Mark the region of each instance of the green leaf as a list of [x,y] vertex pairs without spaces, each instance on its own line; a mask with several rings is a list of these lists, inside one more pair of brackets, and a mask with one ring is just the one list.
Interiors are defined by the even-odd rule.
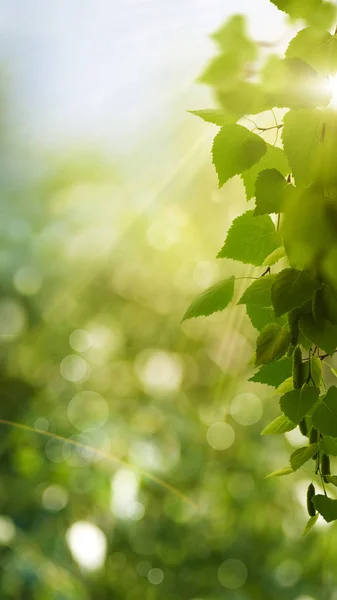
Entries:
[[293,473],[293,471],[291,467],[287,466],[283,468],[273,472],[267,475],[265,478],[278,477],[287,475]]
[[325,2],[324,0],[271,0],[272,3],[280,10],[286,13],[293,18],[305,20],[307,23],[316,27],[329,28],[335,19],[336,10],[332,3]]
[[336,487],[337,487],[337,476],[327,475],[325,475],[325,479],[326,479],[328,483],[330,483]]
[[333,500],[322,494],[314,496],[313,501],[314,505],[318,512],[322,515],[326,522],[331,522],[337,519],[337,500]]
[[337,387],[331,386],[312,415],[313,426],[324,435],[337,438]]
[[294,189],[292,197],[285,197],[284,208],[284,218],[281,227],[281,234],[283,238],[285,248],[291,265],[302,268],[314,265],[335,244],[336,236],[336,231],[334,227],[334,222],[329,212],[330,200],[325,196],[323,187],[314,184],[302,189]]
[[283,395],[293,389],[293,380],[292,376],[290,376],[281,383],[277,388],[275,393],[277,394],[275,395]]
[[271,100],[272,105],[279,108],[288,107],[294,109],[322,106],[327,105],[331,99],[331,91],[328,86],[326,81],[319,77],[315,70],[304,61],[299,58],[291,58],[281,59],[275,55],[271,55],[264,66],[262,73],[262,84],[266,94]]
[[242,62],[239,57],[232,52],[222,53],[211,60],[206,67],[198,79],[199,82],[205,84],[217,87],[226,86],[231,86],[234,80],[239,77],[242,66]]
[[188,112],[198,117],[207,122],[209,122],[219,126],[221,126],[228,122],[229,118],[223,109],[212,108],[214,109],[189,110]]
[[253,215],[260,215],[264,214],[277,213],[281,212],[282,208],[285,189],[288,186],[285,178],[277,169],[267,169],[260,172],[257,178],[255,186],[256,207]]
[[233,298],[234,290],[234,283],[235,279],[233,276],[228,279],[219,282],[209,288],[194,300],[187,310],[182,320],[182,321],[199,316],[206,316],[225,309]]
[[300,389],[295,389],[288,392],[280,398],[280,407],[284,414],[293,422],[297,424],[304,418],[317,402],[319,397],[319,390],[314,387],[305,386]]
[[326,76],[333,74],[337,71],[337,38],[326,31],[313,27],[309,27],[300,31],[291,41],[286,52],[286,58],[297,57],[305,61],[314,68],[319,75]]
[[262,431],[261,435],[267,435],[282,434],[295,429],[296,425],[289,420],[285,415],[281,415],[275,419]]
[[271,295],[271,287],[275,277],[274,275],[266,275],[254,281],[246,290],[240,299],[238,304],[252,304],[264,307],[268,307],[272,306]]
[[231,114],[235,119],[237,121],[245,115],[255,115],[273,107],[265,93],[260,83],[245,81],[236,81],[232,87],[226,86],[225,89],[223,87],[216,89],[216,99],[227,113]]
[[300,448],[296,450],[291,454],[290,459],[290,463],[293,471],[299,470],[298,469],[317,453],[319,447],[317,443],[304,447]]
[[281,246],[278,248],[269,255],[264,261],[262,266],[271,266],[275,264],[280,260],[286,256],[285,250],[284,246]]
[[[321,289],[317,291],[315,295],[316,301],[316,307],[319,306],[321,314],[334,325],[337,325],[337,302],[336,293],[332,287],[328,285],[323,284]],[[316,316],[314,315],[316,320]]]
[[268,255],[274,250],[282,244],[280,234],[276,232],[275,227],[271,219],[268,215],[264,215],[257,217],[253,217],[253,211],[248,211],[236,218],[233,222],[229,230],[223,247],[217,257],[220,258],[230,258],[245,263],[260,266]]
[[228,53],[232,53],[239,57],[239,58],[242,63],[254,61],[257,57],[257,44],[249,38],[247,34],[246,18],[241,14],[237,14],[232,16],[216,31],[211,36],[211,38],[216,41],[223,52]]
[[288,161],[286,156],[284,150],[267,143],[267,151],[261,160],[247,171],[242,174],[242,177],[246,191],[247,200],[254,197],[256,181],[258,176],[261,171],[269,169],[276,169],[283,175],[286,177],[290,172]]
[[272,300],[276,316],[279,316],[293,309],[302,305],[308,300],[310,300],[315,292],[321,285],[319,281],[308,271],[300,271],[292,268],[288,268],[280,272],[277,276],[272,286],[271,293]]
[[276,388],[289,377],[291,376],[292,372],[292,361],[287,358],[283,358],[283,359],[261,366],[259,370],[248,380],[250,381],[265,384],[272,386]]
[[323,320],[318,323],[315,320],[312,315],[305,315],[300,318],[299,324],[301,332],[316,345],[330,355],[333,355],[337,346],[337,327],[333,326],[329,321]]
[[328,455],[335,456],[337,456],[337,439],[333,437],[328,436],[324,436],[323,440],[321,440],[320,445],[321,450]]
[[257,340],[256,353],[256,366],[267,364],[282,357],[285,353],[290,343],[290,333],[284,329],[279,325],[275,323],[270,323],[262,330]]
[[218,176],[220,187],[228,180],[234,176],[241,174],[259,161],[267,150],[267,146],[263,139],[240,125],[234,124],[228,124],[223,126],[219,132],[215,137],[212,150],[213,160]]
[[316,523],[319,516],[319,513],[316,513],[314,516],[310,517],[307,523],[303,532],[302,537],[306,535],[314,526]]
[[299,110],[291,110],[284,116],[283,123],[282,139],[285,153],[289,162],[290,168],[295,180],[296,185],[306,185],[310,183],[311,179],[311,165],[314,158],[314,150],[318,145],[322,133],[323,117],[322,112],[317,109],[301,109]]
[[281,325],[285,324],[280,321],[280,319],[276,319],[273,307],[261,307],[257,305],[253,304],[246,304],[246,310],[247,314],[254,328],[261,332],[268,324],[277,322]]

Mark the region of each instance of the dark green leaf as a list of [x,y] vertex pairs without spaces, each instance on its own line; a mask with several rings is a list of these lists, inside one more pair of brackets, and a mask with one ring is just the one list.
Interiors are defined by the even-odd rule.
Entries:
[[327,353],[331,355],[335,352],[337,345],[337,327],[332,325],[329,321],[323,320],[318,323],[315,320],[312,315],[306,315],[301,317],[299,322],[300,328],[305,337],[311,340],[316,345]]
[[263,307],[268,307],[272,306],[271,295],[271,287],[275,277],[274,275],[266,275],[254,281],[246,290],[240,299],[238,304],[252,304]]
[[325,436],[324,436],[320,443],[321,450],[328,455],[335,456],[337,457],[337,439],[333,437]]
[[229,230],[223,247],[219,253],[217,258],[230,258],[241,262],[260,266],[268,255],[274,250],[281,245],[282,241],[279,233],[275,231],[275,227],[271,219],[268,215],[264,215],[257,217],[253,217],[253,211],[248,211],[235,219],[232,224]]
[[280,319],[276,319],[273,307],[261,307],[257,305],[253,304],[246,304],[246,310],[247,314],[254,328],[258,330],[258,331],[262,331],[266,325],[277,322],[281,325],[285,324],[280,321]]
[[272,386],[276,388],[289,377],[291,376],[292,370],[292,361],[287,358],[283,358],[283,359],[261,366],[259,370],[248,380],[250,381],[265,384]]
[[311,444],[311,445],[298,449],[293,452],[290,457],[290,463],[293,471],[299,470],[298,469],[317,453],[318,449],[318,444]]
[[281,409],[286,416],[293,422],[297,424],[306,416],[316,403],[319,397],[319,390],[314,387],[305,386],[300,389],[295,389],[290,391],[280,398],[280,405]]
[[231,278],[219,282],[206,290],[199,296],[195,299],[187,310],[182,320],[183,321],[194,317],[203,316],[207,316],[215,312],[220,311],[226,308],[233,297],[234,291],[234,277],[229,277]]
[[320,287],[320,283],[309,271],[300,271],[292,268],[288,268],[280,272],[277,276],[272,286],[271,293],[272,300],[276,316],[279,316],[291,310],[304,304],[307,300],[311,299],[316,290]]
[[284,355],[290,342],[290,333],[277,324],[275,323],[270,323],[262,330],[257,340],[256,353],[256,364],[257,366],[270,363]]
[[331,522],[337,519],[337,500],[333,500],[322,494],[314,496],[313,501],[314,505],[318,512],[322,515],[326,522]]
[[262,431],[261,435],[267,435],[282,434],[295,429],[296,425],[289,420],[285,415],[281,415],[275,419]]
[[240,125],[234,124],[228,124],[223,126],[219,132],[215,137],[212,150],[213,160],[218,176],[220,187],[228,180],[234,176],[242,173],[258,162],[267,151],[267,146],[263,139]]
[[337,438],[337,389],[335,386],[331,386],[312,415],[313,426],[324,435]]

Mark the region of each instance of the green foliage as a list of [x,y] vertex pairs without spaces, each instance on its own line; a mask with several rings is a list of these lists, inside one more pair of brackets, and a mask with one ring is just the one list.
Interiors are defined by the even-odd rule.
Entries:
[[295,389],[290,391],[280,398],[280,407],[283,412],[293,423],[298,424],[311,410],[318,400],[319,393],[317,388],[313,387],[305,386],[300,389]]
[[223,126],[214,139],[212,151],[213,157],[213,163],[217,172],[220,187],[235,175],[239,175],[257,163],[266,152],[267,148],[266,144],[262,138],[251,132],[241,125],[229,124]]
[[313,501],[314,505],[317,510],[323,517],[327,523],[332,521],[337,520],[337,500],[334,500],[324,495],[319,494],[314,497]]
[[287,475],[293,473],[293,469],[290,467],[288,466],[273,472],[266,476],[266,478],[278,477]]
[[267,151],[259,162],[248,170],[242,173],[242,177],[245,187],[247,200],[248,200],[255,196],[255,188],[257,179],[260,173],[265,170],[275,169],[281,173],[285,178],[289,173],[289,166],[287,158],[283,150],[270,144],[267,144]]
[[296,57],[300,58],[313,67],[318,74],[322,76],[326,76],[331,75],[337,72],[337,38],[327,31],[313,27],[307,27],[299,32],[291,41],[286,52],[286,57]]
[[184,320],[200,316],[206,316],[225,309],[233,298],[234,290],[234,276],[228,279],[217,283],[202,293],[199,297],[195,299],[187,310],[182,320]]
[[325,396],[321,400],[314,412],[312,416],[314,427],[324,435],[337,438],[337,387],[331,386]]
[[318,448],[318,444],[312,444],[308,446],[298,449],[290,455],[290,464],[293,471],[297,470],[311,458],[317,453]]
[[256,207],[253,215],[258,215],[276,213],[280,213],[282,209],[284,196],[287,185],[287,183],[283,175],[275,169],[267,169],[260,172],[257,178],[255,186],[255,195]]
[[310,517],[310,518],[307,523],[303,532],[302,536],[304,536],[313,528],[317,521],[319,516],[319,513],[316,513],[314,516]]
[[291,421],[284,415],[281,415],[275,419],[262,431],[262,435],[269,435],[280,434],[285,433],[292,430],[296,428],[296,424]]
[[336,8],[332,3],[326,2],[323,0],[271,0],[272,3],[280,10],[286,13],[292,18],[304,20],[316,27],[328,28],[332,23],[336,14]]
[[262,264],[266,257],[277,248],[281,245],[282,241],[269,215],[263,215],[258,217],[254,217],[253,211],[247,211],[243,215],[236,218],[228,232],[224,245],[218,254],[218,258],[230,258],[241,262],[258,266]]
[[291,375],[292,369],[292,365],[291,361],[287,358],[283,358],[283,359],[276,361],[270,363],[262,366],[260,368],[249,380],[254,382],[261,383],[269,385],[273,387],[277,387]]
[[256,361],[255,363],[257,366],[269,363],[282,357],[285,353],[290,341],[290,333],[279,325],[275,323],[270,323],[264,327],[257,340],[256,351]]
[[300,271],[290,268],[282,271],[277,275],[271,290],[272,299],[275,310],[275,314],[278,316],[291,311],[295,308],[303,305],[306,301],[311,299],[316,290],[320,287],[320,282],[310,272],[304,271]]
[[[327,386],[322,362],[337,351],[337,280],[336,273],[337,245],[337,110],[330,102],[332,95],[329,77],[337,72],[337,36],[327,30],[337,16],[336,6],[322,0],[273,0],[273,4],[293,19],[300,19],[306,24],[290,42],[284,56],[269,53],[265,60],[258,61],[239,19],[230,20],[214,37],[222,50],[201,77],[213,87],[214,96],[222,108],[208,120],[228,119],[214,139],[213,160],[221,186],[238,174],[242,178],[247,200],[254,198],[255,206],[233,220],[218,258],[230,259],[258,267],[255,281],[248,286],[237,303],[244,306],[253,326],[259,332],[256,338],[255,365],[261,367],[249,380],[274,387],[280,398],[281,415],[264,429],[263,434],[285,433],[298,426],[302,434],[309,437],[309,445],[293,452],[290,458],[291,472],[296,471],[311,458],[316,459],[315,475],[322,475],[324,483],[333,483],[328,456],[337,456],[337,387]],[[310,486],[310,519],[305,530],[309,531],[316,521],[315,507],[328,520],[337,519],[337,511],[331,509],[336,501],[316,494]],[[283,469],[272,474],[285,474]]]

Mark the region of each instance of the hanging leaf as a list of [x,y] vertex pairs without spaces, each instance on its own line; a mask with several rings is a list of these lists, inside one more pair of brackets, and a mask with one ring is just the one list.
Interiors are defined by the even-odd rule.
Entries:
[[259,370],[248,380],[250,381],[265,384],[272,386],[276,388],[289,377],[291,376],[292,370],[292,364],[291,360],[287,358],[283,358],[283,359],[261,366]]
[[318,512],[322,515],[326,522],[331,522],[337,519],[337,500],[331,499],[324,495],[316,495],[313,500],[314,505]]
[[222,127],[220,131],[214,139],[212,151],[214,164],[218,175],[219,183],[219,188],[228,180],[234,176],[241,174],[255,164],[258,163],[267,150],[267,146],[263,139],[240,125],[232,124],[227,124]]
[[291,467],[287,466],[283,468],[273,472],[269,474],[264,478],[267,478],[278,477],[287,475],[293,473],[293,471]]
[[319,516],[319,513],[316,513],[314,516],[310,517],[310,518],[307,523],[303,532],[302,537],[303,537],[313,528],[317,521]]
[[320,403],[312,415],[313,426],[324,435],[337,438],[337,387],[331,385],[326,395],[322,398]]
[[235,279],[233,276],[212,286],[195,299],[187,310],[182,320],[183,321],[194,317],[211,315],[215,312],[221,311],[225,309],[233,298],[234,290],[234,283]]
[[292,423],[285,415],[281,415],[273,420],[261,433],[261,435],[266,435],[283,434],[296,428],[296,424]]
[[256,366],[269,363],[280,358],[285,354],[290,342],[290,333],[274,322],[266,326],[261,332],[257,340],[256,353]]
[[316,290],[318,290],[321,284],[309,271],[301,271],[291,268],[282,271],[277,275],[271,289],[271,295],[276,317],[304,304],[306,301],[311,299]]
[[290,464],[294,472],[298,469],[317,453],[319,447],[318,444],[311,444],[311,445],[298,449],[293,452],[290,457]]
[[281,236],[276,232],[275,227],[271,219],[268,215],[264,215],[257,217],[253,217],[253,211],[248,211],[236,218],[228,232],[224,245],[217,257],[220,258],[230,258],[241,262],[260,266],[268,255],[274,250],[282,244]]
[[286,416],[293,422],[297,424],[306,416],[316,403],[318,400],[319,394],[319,390],[314,387],[304,386],[303,388],[291,390],[281,397],[280,404],[281,409]]

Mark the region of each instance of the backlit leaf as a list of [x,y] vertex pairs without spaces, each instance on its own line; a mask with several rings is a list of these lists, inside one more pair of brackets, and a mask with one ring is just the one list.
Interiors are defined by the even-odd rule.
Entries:
[[230,277],[230,278],[219,282],[206,290],[194,300],[186,312],[182,320],[184,320],[200,316],[207,316],[215,312],[220,311],[226,308],[233,297],[234,291],[234,277]]
[[219,253],[217,258],[230,258],[241,262],[260,266],[268,255],[282,244],[281,236],[275,229],[274,223],[268,215],[263,215],[255,218],[252,211],[248,211],[236,218],[233,222],[229,230],[223,247]]
[[212,150],[213,160],[217,173],[220,187],[228,180],[234,176],[242,173],[260,161],[260,160],[267,150],[267,146],[263,139],[240,125],[234,124],[227,124],[222,127],[219,133],[215,137]]

